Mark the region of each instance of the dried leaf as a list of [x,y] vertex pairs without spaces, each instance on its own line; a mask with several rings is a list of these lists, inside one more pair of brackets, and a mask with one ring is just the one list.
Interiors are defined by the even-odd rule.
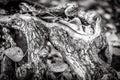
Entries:
[[13,47],[6,49],[4,53],[4,54],[14,61],[17,62],[21,61],[24,55],[23,56],[23,52],[21,48],[17,47]]

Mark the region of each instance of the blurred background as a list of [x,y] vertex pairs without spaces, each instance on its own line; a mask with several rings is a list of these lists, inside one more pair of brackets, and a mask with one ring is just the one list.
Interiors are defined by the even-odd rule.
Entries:
[[105,22],[107,25],[108,26],[111,28],[116,27],[118,30],[120,26],[120,22],[119,24],[120,20],[120,0],[0,0],[0,9],[1,7],[0,11],[1,9],[0,13],[3,14],[5,13],[3,9],[2,8],[9,10],[10,10],[10,7],[11,6],[12,6],[11,8],[14,9],[14,8],[16,9],[18,5],[17,4],[22,1],[32,2],[38,4],[42,4],[47,7],[51,7],[56,6],[70,2],[74,2],[78,4],[78,5],[86,10],[94,10],[98,12],[103,18]]

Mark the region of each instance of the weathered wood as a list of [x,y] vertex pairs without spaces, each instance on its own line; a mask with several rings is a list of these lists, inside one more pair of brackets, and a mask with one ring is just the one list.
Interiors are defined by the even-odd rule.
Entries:
[[[78,34],[74,32],[70,29],[66,28],[66,26],[55,25],[52,29],[51,27],[50,40],[51,42],[54,46],[56,48],[60,51],[62,55],[67,61],[71,67],[76,73],[80,77],[84,80],[88,79],[90,80],[94,80],[90,77],[94,74],[95,67],[96,69],[96,64],[99,65],[101,64],[100,60],[97,53],[100,51],[100,47],[101,49],[106,46],[107,43],[106,42],[105,37],[102,32],[100,27],[101,27],[100,25],[101,23],[99,18],[96,22],[96,23],[95,27],[96,33],[88,37],[80,34]],[[77,36],[73,35],[76,34],[77,34]],[[92,38],[89,38],[90,37]]]
[[[38,66],[39,62],[41,62],[41,60],[39,57],[40,51],[43,47],[45,45],[48,34],[49,33],[50,33],[49,35],[50,41],[53,45],[55,47],[61,52],[62,56],[66,59],[70,66],[76,73],[76,74],[84,80],[88,79],[91,80],[91,75],[95,74],[94,73],[94,69],[96,65],[95,63],[99,63],[98,55],[97,54],[100,50],[105,44],[103,38],[104,38],[101,32],[101,28],[100,23],[101,25],[101,20],[99,17],[95,23],[96,25],[94,26],[95,32],[93,35],[88,35],[84,34],[76,33],[74,29],[71,29],[71,25],[70,27],[68,22],[68,26],[62,25],[67,23],[66,21],[65,23],[62,21],[63,24],[59,23],[48,23],[46,27],[43,25],[46,23],[38,18],[28,15],[16,14],[18,15],[7,16],[0,18],[0,22],[9,23],[7,22],[11,23],[12,21],[11,27],[22,31],[26,36],[28,47],[28,56],[30,64],[32,61],[35,65],[37,70],[36,69],[36,73],[39,73]],[[94,44],[100,45],[99,47],[95,47],[97,46]],[[48,32],[47,28],[50,29],[50,32]],[[94,42],[97,38],[99,41]],[[85,47],[80,47],[83,46]]]
[[[28,48],[27,50],[28,56],[28,64],[30,64],[31,66],[31,68],[35,69],[33,70],[35,74],[38,74],[41,69],[45,67],[45,66],[40,57],[41,53],[41,51],[46,44],[47,39],[48,35],[48,31],[49,32],[47,28],[38,20],[28,15],[14,14],[16,15],[6,16],[4,18],[2,22],[2,18],[0,19],[1,23],[1,25],[5,25],[5,27],[13,28],[21,31],[24,33],[27,40],[27,44]],[[22,75],[21,77],[25,77],[24,74],[18,72],[20,71],[18,70],[15,72],[18,73]],[[21,67],[23,66],[20,66],[23,70],[29,68],[29,66],[26,66],[27,68],[22,67],[24,68]],[[32,63],[34,65],[32,68]],[[9,26],[7,25],[9,22]],[[25,65],[24,63],[23,65]],[[39,77],[41,77],[40,75]]]
[[[101,18],[99,17],[97,17],[96,21],[90,24],[89,23],[90,27],[92,24],[94,33],[92,35],[82,31],[76,31],[76,28],[73,27],[79,27],[81,26],[74,25],[71,23],[67,21],[63,20],[56,21],[52,23],[48,23],[42,20],[41,17],[32,16],[28,14],[14,14],[16,15],[4,16],[0,17],[0,21],[1,23],[0,25],[5,25],[8,27],[14,28],[22,31],[25,35],[27,40],[28,48],[27,53],[28,51],[28,56],[29,60],[28,64],[31,63],[29,64],[33,63],[34,65],[35,72],[37,75],[42,67],[43,69],[44,65],[40,57],[41,52],[46,43],[47,38],[55,48],[61,53],[63,57],[67,62],[75,73],[81,78],[84,80],[96,80],[101,77],[100,75],[103,75],[102,72],[101,74],[103,66],[98,55],[98,52],[105,47],[106,47],[107,44],[106,39],[104,33],[102,33]],[[93,77],[95,76],[94,75],[98,77],[97,79]],[[96,72],[97,70],[100,74],[96,74],[98,73]],[[85,26],[86,29],[89,26]],[[39,65],[39,64],[41,64],[40,68]],[[28,65],[27,65],[28,67],[30,66]],[[101,72],[99,72],[100,69]],[[24,64],[23,67],[24,69]],[[105,66],[105,68],[104,71],[106,68]]]

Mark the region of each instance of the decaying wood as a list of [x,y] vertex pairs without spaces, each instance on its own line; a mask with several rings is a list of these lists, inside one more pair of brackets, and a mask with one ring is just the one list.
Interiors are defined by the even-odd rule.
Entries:
[[[87,33],[82,31],[82,30],[77,31],[76,28],[77,27],[83,27],[81,26],[75,25],[69,22],[64,20],[60,20],[50,23],[46,22],[41,19],[41,17],[36,17],[36,15],[33,16],[28,14],[16,14],[12,15],[6,16],[1,16],[0,19],[0,25],[4,27],[7,27],[17,29],[21,31],[25,34],[27,40],[28,50],[27,48],[28,56],[28,63],[30,63],[30,65],[34,64],[35,73],[38,74],[41,69],[41,68],[45,67],[40,57],[41,54],[41,52],[46,45],[48,39],[54,47],[56,49],[60,52],[63,57],[67,62],[75,73],[79,76],[80,80],[82,77],[82,80],[96,80],[93,76],[96,71],[97,68],[103,69],[98,66],[102,66],[102,63],[101,63],[97,53],[107,45],[106,39],[104,35],[104,33],[102,33],[101,18],[102,17],[97,17],[96,21],[92,23],[93,28],[94,32],[92,35],[87,34]],[[101,79],[101,76],[98,76],[98,78],[100,77]],[[39,68],[39,64],[41,64],[40,66]],[[24,66],[25,65],[21,66],[24,67]],[[30,66],[28,65],[27,65],[28,67]],[[19,67],[18,71],[20,69]],[[87,27],[86,25],[85,28]],[[90,23],[89,25],[91,25]]]
[[[60,51],[63,56],[67,61],[75,72],[81,77],[85,80],[86,80],[86,74],[87,76],[89,74],[89,76],[91,75],[89,73],[89,70],[91,70],[90,72],[91,74],[95,72],[92,72],[96,65],[95,64],[95,63],[99,63],[99,59],[97,53],[101,50],[97,47],[96,46],[97,43],[94,43],[94,38],[92,42],[93,43],[88,43],[87,41],[87,43],[82,39],[81,38],[77,39],[79,38],[75,39],[71,38],[69,34],[67,32],[60,28],[56,28],[56,25],[55,27],[51,29],[51,33],[52,32],[50,35],[51,43]],[[101,36],[103,35],[99,35],[98,38],[98,40],[101,39],[100,42],[98,43],[101,44],[99,47],[104,46],[106,45],[103,43],[101,43],[101,40],[104,40],[103,39]],[[77,44],[76,41],[76,40],[78,40]],[[89,65],[89,67],[87,66],[84,65]],[[85,47],[80,47],[83,46]],[[95,40],[97,40],[96,38]],[[89,78],[91,77],[88,78],[91,79]]]
[[[95,68],[95,61],[97,64],[98,60],[99,62],[98,57],[96,53],[99,51],[99,48],[97,52],[92,51],[91,48],[92,44],[90,43],[93,42],[96,37],[100,37],[101,33],[100,24],[100,20],[99,18],[97,23],[96,21],[95,30],[96,30],[94,35],[90,36],[84,35],[80,35],[82,34],[77,33],[69,27],[67,26],[59,26],[57,22],[57,25],[51,27],[50,30],[50,40],[53,45],[60,51],[63,56],[67,61],[70,65],[73,70],[79,75],[79,77],[83,78],[83,80],[86,80],[86,74],[89,78],[89,79],[91,78],[90,75],[91,74],[93,73],[92,70],[93,69]],[[10,26],[13,28],[21,30],[26,35],[28,47],[28,50],[27,50],[29,54],[30,61],[34,62],[37,68],[39,62],[41,61],[39,57],[40,51],[45,43],[45,39],[47,36],[48,31],[45,31],[45,27],[39,20],[37,21],[31,17],[30,16],[18,14],[15,18],[12,17],[13,19],[10,18],[12,16],[2,19],[1,17],[0,21],[3,22],[7,21],[8,22],[12,22],[14,23]],[[81,40],[85,43],[80,44],[79,42],[79,47],[74,41],[77,40]],[[82,51],[81,46],[85,45],[84,49]],[[97,48],[96,46],[94,50],[97,50]],[[82,53],[83,57],[80,57]],[[84,65],[89,65],[89,67],[88,67]],[[89,56],[94,56],[90,58]],[[12,20],[7,19],[9,18],[11,19]],[[13,16],[15,16],[14,14]],[[72,39],[71,37],[72,35]],[[102,44],[101,46],[103,46]],[[90,69],[91,71],[89,71]],[[89,72],[90,74],[88,74]],[[5,20],[6,19],[8,20]],[[3,21],[4,20],[6,21]],[[102,43],[103,45],[103,42]],[[87,52],[88,51],[90,52]],[[94,59],[96,60],[93,60]]]
[[[41,52],[39,51],[41,51],[44,46],[45,46],[48,33],[48,31],[44,25],[36,19],[36,20],[31,18],[30,16],[21,15],[17,14],[18,15],[6,16],[3,20],[7,20],[6,21],[0,21],[7,25],[8,22],[13,24],[8,24],[11,25],[6,27],[17,29],[23,32],[25,35],[26,36],[28,49],[27,48],[28,56],[28,63],[31,64],[33,63],[35,65],[34,70],[35,68],[35,73],[39,73],[39,69],[43,68],[44,67],[44,63],[43,65],[40,58]],[[40,68],[38,64],[42,65],[41,66]],[[0,19],[2,20],[2,18]],[[23,76],[24,78],[24,75]]]

